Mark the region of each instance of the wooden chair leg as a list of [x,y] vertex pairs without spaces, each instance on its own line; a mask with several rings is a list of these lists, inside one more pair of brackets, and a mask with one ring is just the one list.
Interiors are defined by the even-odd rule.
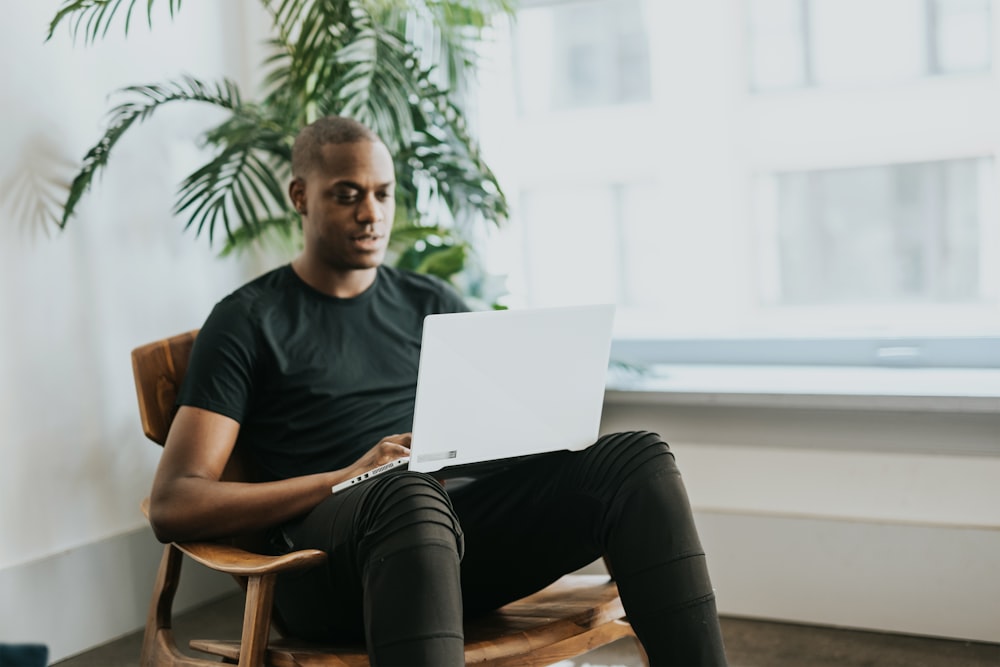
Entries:
[[140,658],[140,667],[217,667],[217,662],[190,657],[183,654],[177,649],[172,630],[172,605],[179,580],[182,561],[182,553],[172,545],[165,545],[154,587],[146,624]]
[[275,574],[248,577],[239,662],[239,667],[264,667],[264,662],[270,630],[272,609],[276,579]]

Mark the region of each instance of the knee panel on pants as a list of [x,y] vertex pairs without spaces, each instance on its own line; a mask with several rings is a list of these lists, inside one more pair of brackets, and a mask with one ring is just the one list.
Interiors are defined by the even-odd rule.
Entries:
[[660,567],[671,561],[704,554],[693,521],[689,502],[682,478],[667,444],[655,433],[641,432],[615,433],[604,438],[592,448],[589,474],[599,481],[594,484],[606,508],[598,538],[607,550],[614,554],[622,571],[615,574],[622,575],[651,567]]
[[400,472],[373,480],[364,500],[359,506],[356,515],[359,551],[378,550],[382,558],[396,551],[418,545],[441,544],[455,549],[461,558],[463,550],[463,536],[459,522],[449,498],[437,481],[424,474],[411,472]]
[[668,446],[657,434],[645,431],[636,431],[611,434],[603,437],[591,447],[582,452],[581,483],[594,495],[608,502],[620,492],[626,490],[641,480],[665,473],[678,474],[673,455]]

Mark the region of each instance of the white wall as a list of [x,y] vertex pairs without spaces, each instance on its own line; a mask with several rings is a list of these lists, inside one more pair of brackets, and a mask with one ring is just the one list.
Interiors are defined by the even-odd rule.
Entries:
[[[136,345],[199,326],[213,303],[244,280],[249,270],[234,260],[218,260],[205,239],[195,239],[170,212],[177,183],[198,163],[192,140],[221,116],[205,108],[169,107],[125,136],[106,171],[64,232],[40,221],[28,204],[33,184],[67,178],[103,130],[110,92],[124,85],[160,82],[187,72],[212,81],[224,75],[246,82],[249,63],[258,59],[245,27],[254,21],[238,0],[186,5],[172,24],[161,2],[152,33],[145,27],[145,3],[138,3],[130,36],[125,39],[119,22],[97,46],[73,45],[65,26],[48,44],[43,42],[49,22],[62,1],[6,2],[0,33],[2,131],[0,141],[0,515],[0,642],[45,642],[54,661],[142,625],[159,551],[137,507],[148,490],[159,451],[141,435],[128,353]],[[225,588],[227,582],[206,583],[201,596]]]

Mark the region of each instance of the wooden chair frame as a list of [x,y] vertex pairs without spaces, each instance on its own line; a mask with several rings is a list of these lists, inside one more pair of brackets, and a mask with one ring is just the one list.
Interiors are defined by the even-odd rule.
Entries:
[[[319,565],[327,559],[321,550],[302,550],[279,556],[265,556],[239,545],[216,542],[165,544],[148,614],[140,661],[142,667],[208,667],[222,661],[244,667],[361,667],[369,664],[365,646],[321,646],[288,638],[269,640],[272,626],[284,635],[273,606],[274,588],[278,573]],[[646,660],[622,607],[616,585],[605,575],[568,575],[546,589],[481,618],[466,622],[466,664],[494,667],[542,667],[580,654],[625,637],[631,637]],[[192,640],[192,648],[217,657],[213,659],[191,657],[178,649],[172,631],[172,604],[180,577],[183,555],[209,568],[235,576],[246,593],[241,640]],[[175,401],[197,331],[192,331],[135,348],[131,354],[143,431],[151,440],[163,445],[175,411]],[[235,455],[224,476],[230,479],[246,479]],[[145,499],[141,506],[148,519],[149,499]]]

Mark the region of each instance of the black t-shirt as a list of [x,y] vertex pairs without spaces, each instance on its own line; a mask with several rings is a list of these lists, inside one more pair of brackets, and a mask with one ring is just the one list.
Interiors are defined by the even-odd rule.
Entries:
[[177,403],[217,412],[241,423],[237,446],[252,457],[266,478],[279,479],[346,467],[387,435],[411,431],[423,319],[428,314],[469,310],[457,293],[440,279],[380,266],[373,286],[351,300],[332,297],[308,287],[287,264],[241,287],[216,305],[197,337]]

